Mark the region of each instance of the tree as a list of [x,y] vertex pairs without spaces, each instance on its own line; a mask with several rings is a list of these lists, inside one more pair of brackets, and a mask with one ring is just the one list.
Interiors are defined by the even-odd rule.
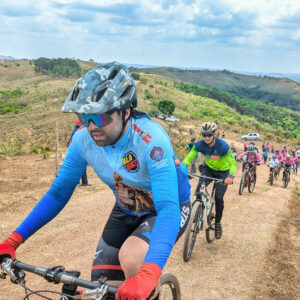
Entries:
[[159,102],[158,107],[158,108],[160,112],[169,116],[173,113],[175,109],[175,105],[172,101],[168,100],[163,100]]

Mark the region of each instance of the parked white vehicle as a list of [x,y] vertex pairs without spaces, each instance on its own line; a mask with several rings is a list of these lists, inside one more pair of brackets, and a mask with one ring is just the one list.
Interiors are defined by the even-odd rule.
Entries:
[[257,133],[248,133],[247,135],[243,135],[242,138],[244,140],[258,140],[260,139],[260,135]]

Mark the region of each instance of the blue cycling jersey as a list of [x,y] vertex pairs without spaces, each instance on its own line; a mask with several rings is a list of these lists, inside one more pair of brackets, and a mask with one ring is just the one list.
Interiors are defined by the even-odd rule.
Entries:
[[182,165],[177,166],[174,162],[174,152],[169,138],[165,131],[156,123],[147,118],[131,118],[129,127],[122,138],[115,144],[111,146],[101,147],[96,144],[89,134],[86,128],[76,132],[70,147],[56,179],[49,190],[23,222],[16,230],[25,240],[57,215],[70,199],[73,192],[87,165],[91,165],[101,180],[111,188],[118,204],[123,211],[131,215],[140,216],[156,211],[157,218],[151,235],[149,249],[144,262],[153,262],[163,268],[175,242],[181,219],[179,204],[190,201],[190,187],[186,168]]

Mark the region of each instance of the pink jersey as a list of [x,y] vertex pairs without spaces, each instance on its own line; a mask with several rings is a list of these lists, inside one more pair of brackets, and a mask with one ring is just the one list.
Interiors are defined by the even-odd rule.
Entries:
[[286,157],[286,152],[281,152],[281,154],[284,160]]
[[280,163],[281,162],[282,162],[284,158],[282,155],[282,153],[278,152],[280,153],[275,153],[276,156]]
[[296,165],[294,161],[290,158],[285,158],[283,161],[284,165],[287,166],[292,166],[294,169],[296,166]]
[[263,162],[259,153],[254,152],[250,152],[247,151],[243,152],[243,153],[239,155],[237,159],[241,159],[243,156],[247,155],[247,161],[251,163],[256,162],[260,164],[263,164]]
[[298,160],[298,156],[296,154],[291,156],[291,160],[293,160],[295,164]]

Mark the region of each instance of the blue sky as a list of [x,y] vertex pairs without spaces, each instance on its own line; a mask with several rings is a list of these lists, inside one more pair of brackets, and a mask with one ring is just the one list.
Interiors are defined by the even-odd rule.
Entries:
[[71,0],[50,0],[34,1],[18,0],[10,1],[0,0],[0,55],[12,56],[17,58],[60,57],[80,58],[84,60],[93,59],[99,62],[118,61],[126,63],[188,67],[199,67],[254,72],[300,73],[300,0],[163,0],[159,1],[147,0],[141,1],[87,0],[83,1]]

